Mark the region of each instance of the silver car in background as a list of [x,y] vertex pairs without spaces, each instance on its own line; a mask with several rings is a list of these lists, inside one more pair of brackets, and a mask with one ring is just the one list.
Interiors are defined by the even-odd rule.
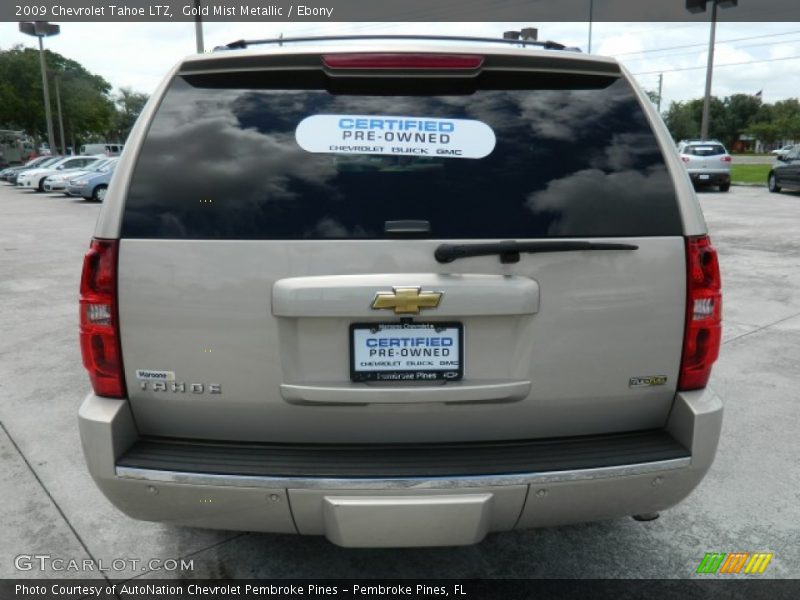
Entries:
[[109,159],[95,169],[69,178],[65,192],[68,196],[79,197],[97,202],[103,201],[110,182],[119,159],[114,157]]
[[66,189],[70,180],[76,177],[79,177],[88,173],[93,173],[104,166],[108,164],[111,159],[104,157],[97,157],[94,162],[90,162],[78,169],[72,169],[48,176],[44,180],[43,187],[45,192],[56,192],[61,191],[66,194]]
[[722,193],[730,190],[731,175],[730,174],[732,159],[722,143],[716,140],[689,140],[680,142],[678,146],[678,152],[692,182],[697,188],[707,186],[717,186]]

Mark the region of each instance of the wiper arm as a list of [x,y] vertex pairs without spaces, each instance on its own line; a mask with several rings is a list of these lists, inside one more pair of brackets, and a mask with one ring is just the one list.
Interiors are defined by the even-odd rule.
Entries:
[[511,241],[469,244],[442,244],[435,249],[434,258],[441,263],[449,263],[461,258],[499,254],[500,263],[515,263],[520,261],[520,253],[534,253],[580,251],[631,250],[639,249],[637,245],[605,242],[569,241],[551,241],[519,242]]

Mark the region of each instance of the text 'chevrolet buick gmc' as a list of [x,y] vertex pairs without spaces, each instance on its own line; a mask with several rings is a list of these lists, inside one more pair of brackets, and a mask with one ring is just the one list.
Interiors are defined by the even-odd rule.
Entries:
[[487,533],[655,513],[679,503],[699,484],[713,461],[721,428],[722,402],[707,384],[721,341],[721,295],[718,263],[692,185],[659,115],[631,77],[615,60],[570,51],[555,43],[514,44],[478,39],[381,36],[357,41],[335,38],[237,42],[221,51],[189,57],[169,72],[132,131],[112,180],[84,264],[80,290],[80,341],[93,389],[79,409],[80,433],[89,471],[108,500],[132,518],[190,526],[326,536],[334,544],[353,547],[462,545],[479,542]]

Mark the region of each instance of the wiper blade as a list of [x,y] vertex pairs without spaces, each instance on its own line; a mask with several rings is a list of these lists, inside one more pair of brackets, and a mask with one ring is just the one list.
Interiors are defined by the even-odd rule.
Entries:
[[534,253],[580,251],[634,250],[638,249],[638,245],[620,243],[604,242],[572,241],[543,241],[529,242],[503,241],[501,242],[466,244],[442,244],[435,249],[434,258],[441,263],[449,263],[461,258],[499,254],[500,263],[514,263],[519,262],[521,253]]

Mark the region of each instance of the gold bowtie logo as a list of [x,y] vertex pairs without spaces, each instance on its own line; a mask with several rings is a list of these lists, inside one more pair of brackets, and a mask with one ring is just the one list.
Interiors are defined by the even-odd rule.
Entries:
[[421,308],[437,308],[443,295],[441,292],[421,291],[421,287],[394,287],[392,292],[378,292],[371,306],[372,309],[393,309],[396,314],[419,314]]

